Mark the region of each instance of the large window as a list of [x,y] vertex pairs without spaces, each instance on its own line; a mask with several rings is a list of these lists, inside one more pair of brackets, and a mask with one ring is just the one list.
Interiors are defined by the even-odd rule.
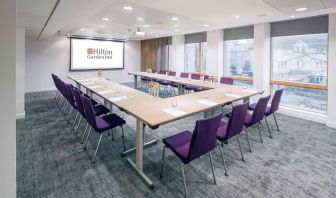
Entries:
[[231,76],[253,77],[252,61],[253,55],[253,48],[254,40],[252,39],[241,39],[239,40],[233,40],[225,41],[226,62],[226,66],[227,74]]
[[326,113],[327,95],[326,87],[327,83],[327,59],[328,37],[328,33],[322,33],[320,34],[294,35],[289,36],[273,37],[272,40],[272,85],[273,90],[280,88],[284,88],[284,93],[282,101],[282,105],[318,112]]
[[188,72],[206,72],[206,61],[207,43],[205,42],[201,42],[203,43],[191,43],[185,44],[185,60],[186,68]]

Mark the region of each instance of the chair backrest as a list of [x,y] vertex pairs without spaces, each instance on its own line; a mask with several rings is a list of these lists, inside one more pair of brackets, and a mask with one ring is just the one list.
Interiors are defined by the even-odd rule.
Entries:
[[71,84],[67,84],[65,85],[67,96],[67,98],[71,105],[74,107],[76,106],[75,103],[74,96],[72,91],[73,89],[73,85]]
[[180,77],[183,78],[188,78],[189,77],[189,73],[185,72],[181,72]]
[[68,95],[66,89],[66,83],[64,81],[60,80],[60,87],[61,89],[60,90],[65,99],[69,100],[68,99]]
[[85,117],[85,114],[83,105],[81,97],[82,94],[81,93],[78,89],[74,87],[73,90],[73,94],[77,105],[77,109],[82,116]]
[[162,70],[160,70],[159,74],[164,75],[168,74],[167,73],[166,71]]
[[283,93],[283,89],[278,89],[280,90],[276,90],[272,99],[271,105],[271,109],[270,113],[273,113],[278,110],[281,99]]
[[194,73],[191,74],[191,79],[198,80],[200,80],[200,74]]
[[270,95],[267,96],[263,97],[262,97],[259,99],[257,103],[253,112],[252,118],[251,122],[253,122],[250,124],[254,124],[260,121],[264,118],[265,111],[270,98]]
[[209,79],[210,76],[208,75],[204,75],[203,79],[204,81]]
[[83,105],[85,116],[86,119],[89,124],[95,129],[97,128],[96,125],[95,114],[91,101],[91,99],[83,94],[81,96],[81,100]]
[[152,69],[152,73],[156,73],[156,69]]
[[220,83],[225,84],[233,85],[233,79],[229,77],[221,77],[220,79]]
[[148,91],[150,95],[157,97],[159,97],[160,84],[156,82],[149,82],[149,87]]
[[228,139],[228,137],[232,137],[242,132],[243,131],[244,123],[245,118],[247,113],[248,107],[248,102],[242,104],[234,106],[232,110],[232,114],[228,122],[227,131],[225,139]]
[[176,76],[176,72],[174,71],[169,71],[169,74],[167,75],[172,76]]
[[223,114],[218,114],[209,118],[203,119],[196,121],[196,124],[193,133],[189,148],[188,159],[188,161],[192,161],[193,159],[197,158],[210,151],[214,149],[216,145],[216,142],[217,132],[222,115]]

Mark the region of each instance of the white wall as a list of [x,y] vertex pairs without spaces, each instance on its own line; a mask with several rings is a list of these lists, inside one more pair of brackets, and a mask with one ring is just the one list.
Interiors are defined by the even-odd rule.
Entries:
[[[58,36],[56,35],[47,39],[39,40],[28,38],[26,40],[26,92],[33,92],[51,90],[55,89],[51,76],[51,72],[65,79],[66,75],[69,73],[70,57],[70,39],[64,36]],[[104,76],[118,82],[130,82],[133,80],[132,76],[127,75],[129,71],[140,71],[141,49],[140,41],[129,41],[125,43],[125,69],[121,70],[108,70],[104,71]],[[92,71],[88,73],[96,74],[96,71]],[[80,73],[79,71],[74,73]]]
[[25,90],[25,28],[21,27],[17,27],[16,30],[16,117],[17,119],[24,118],[25,116],[25,94],[24,96]]
[[181,72],[184,72],[184,44],[185,40],[184,35],[181,35],[177,36],[173,36],[172,39],[172,70],[176,70],[178,76]]
[[328,52],[329,50],[328,63],[328,100],[327,98],[328,104],[327,111],[328,115],[327,122],[327,126],[331,127],[336,128],[336,75],[335,77],[336,71],[336,58],[335,54],[336,50],[336,13],[329,15],[329,43],[328,48],[329,46]]
[[16,197],[16,139],[15,98],[16,81],[15,83],[16,68],[16,1],[12,0],[0,0],[0,25],[1,29],[0,44],[0,89],[1,97],[0,108],[1,112],[0,117],[0,157],[1,161],[0,170],[0,197],[8,198],[12,198]]

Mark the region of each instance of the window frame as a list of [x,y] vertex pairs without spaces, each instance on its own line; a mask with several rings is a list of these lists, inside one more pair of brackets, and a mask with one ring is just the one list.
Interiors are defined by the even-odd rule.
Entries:
[[[197,44],[198,50],[198,55],[197,59],[198,63],[196,66],[198,71],[188,71],[188,65],[185,65],[185,72],[194,73],[205,74],[207,73],[203,72],[203,48],[202,43],[208,43],[206,42],[200,42],[196,43],[188,43],[184,44],[185,46],[189,44]],[[186,61],[186,56],[185,59]]]

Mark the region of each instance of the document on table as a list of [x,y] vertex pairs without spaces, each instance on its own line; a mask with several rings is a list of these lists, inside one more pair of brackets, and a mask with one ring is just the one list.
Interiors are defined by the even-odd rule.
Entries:
[[250,93],[257,93],[258,91],[250,89],[243,89],[243,91]]
[[129,97],[125,96],[121,96],[117,97],[109,98],[110,101],[115,102],[129,99]]
[[94,83],[95,82],[85,81],[87,82],[83,82],[82,85],[88,86],[89,85],[93,85]]
[[164,111],[166,113],[171,115],[175,117],[181,116],[186,114],[187,113],[176,108],[168,108],[161,110]]
[[95,86],[91,86],[88,88],[93,89],[102,88],[104,86],[97,85]]
[[226,96],[228,96],[238,98],[242,97],[243,96],[235,94],[229,93],[227,93]]
[[100,95],[111,93],[115,93],[115,91],[111,90],[104,90],[99,92],[98,93],[98,94],[102,94]]
[[214,106],[219,104],[217,103],[207,99],[203,99],[196,102],[209,106]]
[[92,80],[88,79],[85,79],[81,80],[76,80],[80,83],[88,83]]

